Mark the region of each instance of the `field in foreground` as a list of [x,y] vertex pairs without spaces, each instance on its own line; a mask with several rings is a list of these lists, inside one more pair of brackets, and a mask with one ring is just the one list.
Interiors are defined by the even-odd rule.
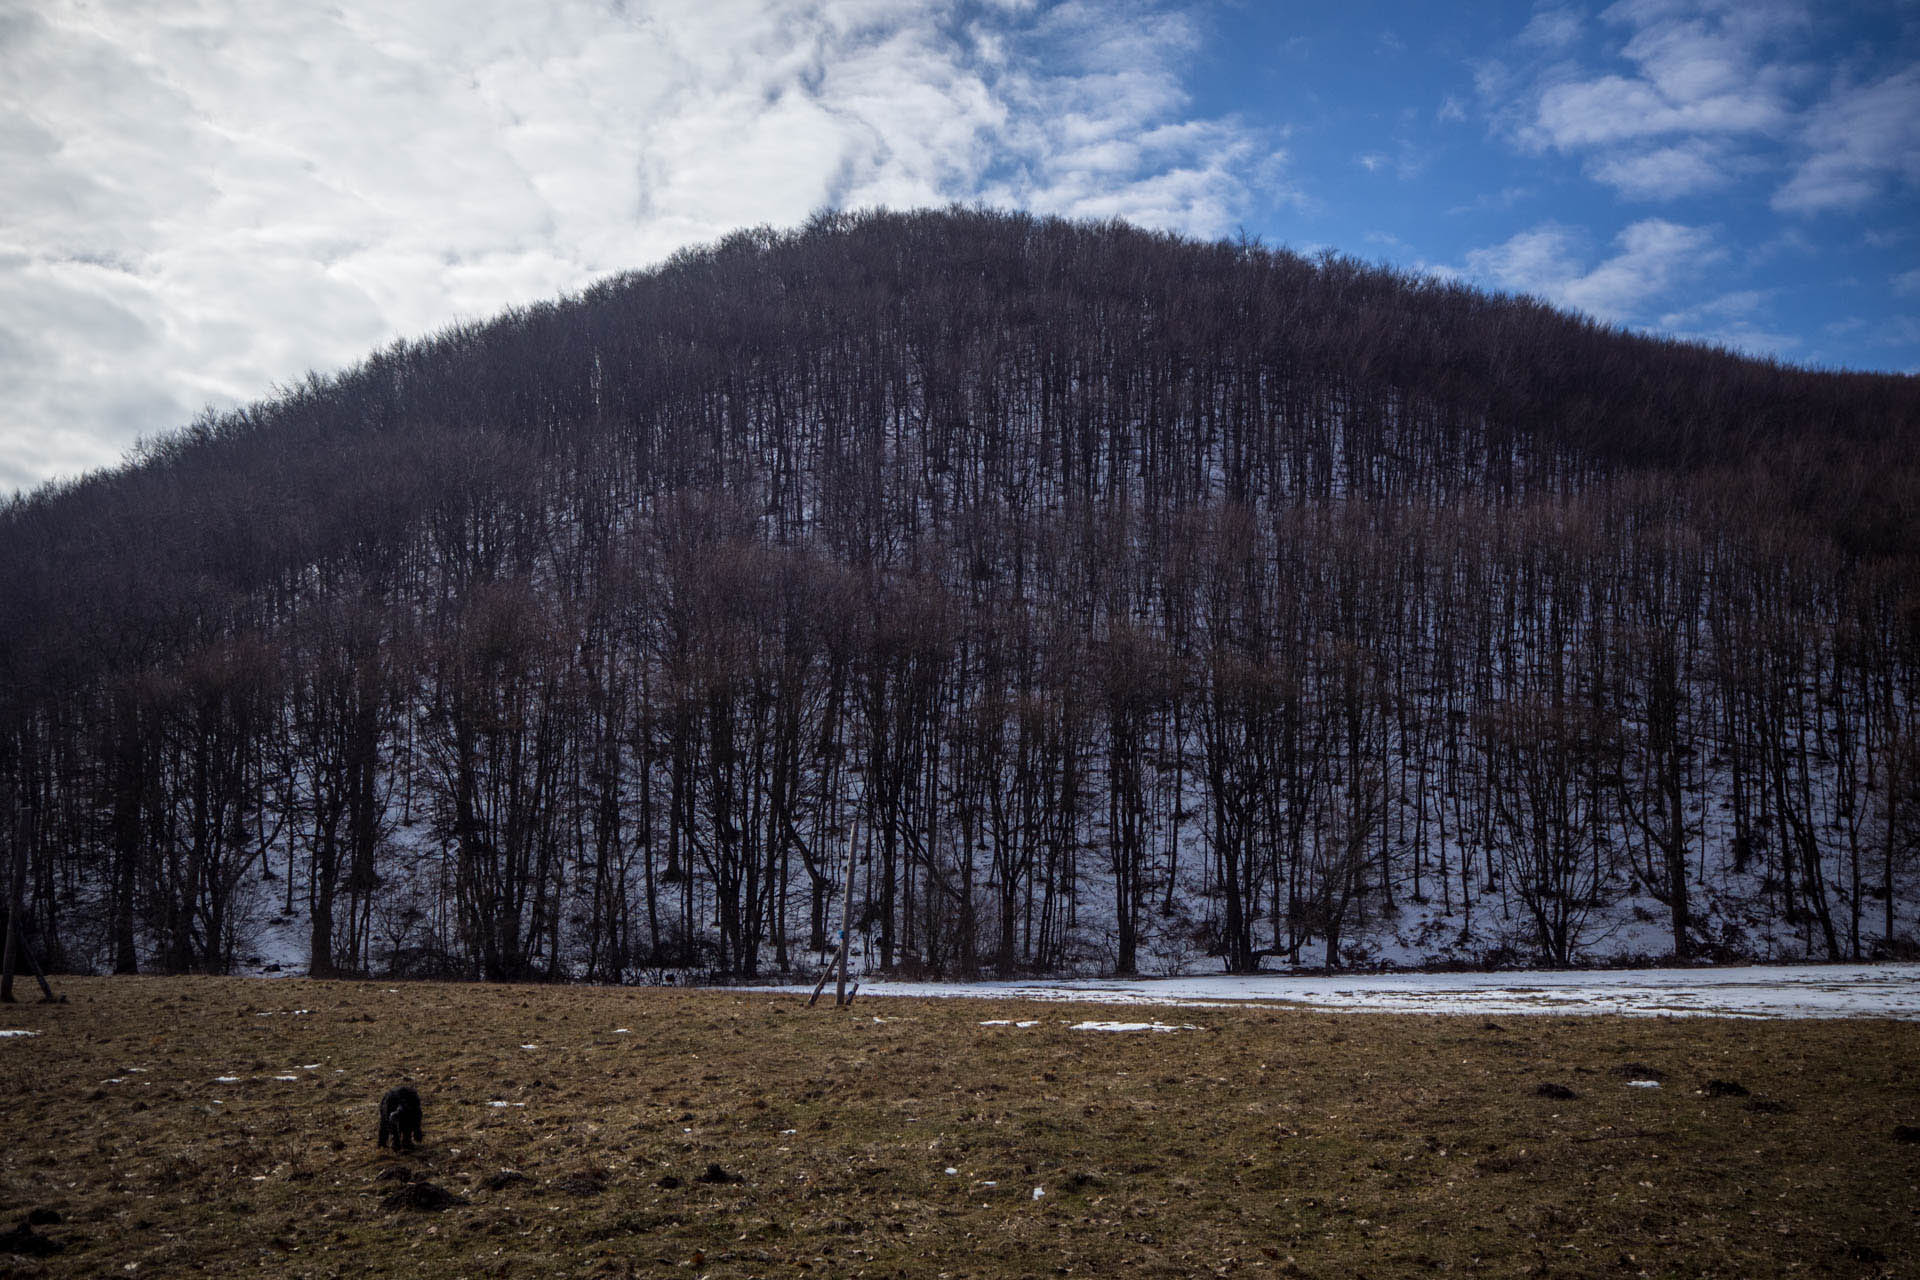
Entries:
[[[76,1276],[208,1273],[303,1276],[1267,1274],[1388,1277],[1443,1272],[1573,1275],[1920,1275],[1919,1023],[1343,1015],[1226,1008],[1121,1011],[1057,1004],[890,999],[810,1012],[791,994],[198,979],[68,980],[69,1005],[0,1007],[0,1050],[0,1274]],[[426,1103],[426,1145],[404,1157],[374,1147],[378,1093],[403,1079],[418,1083]],[[1178,1028],[1120,1033],[1077,1028],[1119,1016]]]

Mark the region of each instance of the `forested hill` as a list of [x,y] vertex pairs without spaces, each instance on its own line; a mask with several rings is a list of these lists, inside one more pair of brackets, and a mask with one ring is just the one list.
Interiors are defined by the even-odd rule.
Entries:
[[856,929],[869,967],[963,975],[1435,958],[1475,962],[1911,953],[1920,909],[1920,379],[1807,371],[1607,329],[1541,305],[1341,259],[980,211],[822,216],[794,233],[746,232],[567,298],[380,351],[358,366],[144,444],[124,467],[23,495],[0,510],[0,817],[40,951],[65,968],[229,970],[295,929],[313,971],[636,980],[676,969],[739,976],[819,963],[854,836]]

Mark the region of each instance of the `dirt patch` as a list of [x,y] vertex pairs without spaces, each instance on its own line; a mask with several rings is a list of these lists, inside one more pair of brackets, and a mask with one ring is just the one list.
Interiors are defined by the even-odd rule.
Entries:
[[[1907,1201],[1913,1148],[1884,1136],[1912,1110],[1907,1064],[1920,1059],[1920,1024],[1513,1017],[1490,1035],[1483,1016],[1368,1016],[1222,1006],[1180,1012],[1201,1029],[1176,1035],[1088,1035],[1069,1028],[1104,1012],[1084,1005],[899,1000],[837,1013],[782,994],[365,983],[196,979],[73,980],[71,1006],[21,1011],[46,1033],[11,1045],[0,1061],[12,1142],[0,1142],[0,1221],[43,1257],[0,1256],[0,1267],[53,1277],[171,1274],[410,1277],[667,1274],[794,1277],[830,1275],[1217,1274],[1371,1274],[1833,1274],[1869,1264],[1889,1274],[1920,1274]],[[416,1081],[430,1122],[425,1143],[401,1159],[375,1148],[377,1098],[394,1079]],[[1737,1080],[1750,1096],[1595,1085],[1655,1075],[1657,1063],[1682,1064],[1697,1081]],[[58,1211],[63,1221],[28,1225],[34,1209]],[[1539,1097],[1543,1081],[1580,1095]]]

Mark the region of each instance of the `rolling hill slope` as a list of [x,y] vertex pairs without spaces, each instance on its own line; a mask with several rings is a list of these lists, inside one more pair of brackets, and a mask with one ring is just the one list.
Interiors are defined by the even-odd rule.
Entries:
[[806,966],[829,942],[849,838],[857,839],[857,924],[871,967],[952,975],[1423,959],[1475,962],[1911,954],[1920,904],[1920,526],[1914,515],[1920,381],[1806,370],[1610,330],[1540,305],[1329,257],[962,209],[823,216],[793,232],[750,231],[565,299],[378,352],[358,366],[147,443],[121,468],[23,495],[0,511],[0,811],[40,949],[67,968],[234,969],[265,931],[299,929],[313,971],[629,980],[674,969],[735,976]]

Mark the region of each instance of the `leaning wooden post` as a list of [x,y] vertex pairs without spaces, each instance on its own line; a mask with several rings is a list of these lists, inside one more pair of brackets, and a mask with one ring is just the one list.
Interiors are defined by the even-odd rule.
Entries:
[[848,844],[846,877],[843,892],[840,945],[837,960],[836,1007],[843,1007],[848,1003],[847,986],[850,943],[850,911],[855,877],[856,855],[859,833],[859,822],[857,816],[853,821]]

